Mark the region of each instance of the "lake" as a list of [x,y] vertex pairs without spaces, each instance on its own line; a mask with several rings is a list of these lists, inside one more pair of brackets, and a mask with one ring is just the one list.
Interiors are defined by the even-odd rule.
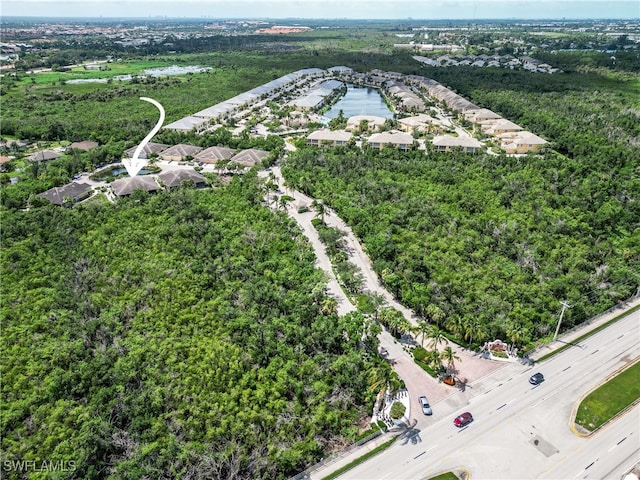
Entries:
[[368,115],[377,116],[385,118],[393,118],[393,113],[386,104],[382,97],[376,89],[365,87],[355,87],[352,85],[347,85],[347,93],[327,111],[323,115],[327,118],[331,119],[337,117],[341,109],[345,117],[348,118],[357,115]]
[[[149,76],[154,77],[158,77],[176,75],[180,75],[192,73],[200,73],[212,70],[212,67],[188,66],[180,66],[174,65],[172,66],[143,70],[141,77]],[[70,84],[93,83],[107,83],[110,78],[93,78],[89,79],[77,79],[67,80],[66,83]],[[133,75],[118,75],[111,78],[111,80],[120,81],[129,81],[133,79]]]

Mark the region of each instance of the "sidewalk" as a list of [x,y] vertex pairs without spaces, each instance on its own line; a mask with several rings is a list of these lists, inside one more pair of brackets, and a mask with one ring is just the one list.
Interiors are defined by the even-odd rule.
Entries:
[[[458,409],[472,398],[496,387],[524,366],[519,363],[505,363],[504,368],[491,371],[483,377],[479,378],[463,392],[455,392],[459,395],[451,395],[437,403],[433,402],[432,406],[441,410],[454,410]],[[541,347],[532,354],[530,354],[530,358],[537,359],[564,346],[626,311],[640,304],[640,297],[636,297],[618,305],[596,317],[559,336],[557,340]],[[375,448],[396,436],[402,435],[405,430],[399,430],[392,432],[388,432],[372,440],[361,446],[354,448],[343,454],[338,454],[335,459],[324,464],[317,464],[315,470],[308,472],[306,476],[299,476],[293,477],[299,479],[320,480],[364,455]]]
[[309,480],[321,480],[328,475],[347,465],[351,462],[359,458],[381,445],[402,434],[403,430],[392,431],[387,432],[341,456],[338,456],[335,460],[327,462],[327,464],[318,466],[318,469],[308,472],[306,476],[299,477],[300,479]]
[[640,297],[632,297],[626,301],[615,306],[595,317],[585,322],[558,336],[556,340],[537,348],[528,354],[529,358],[536,361],[544,356],[570,344],[583,335],[591,331],[607,322],[626,311],[636,306],[640,305]]

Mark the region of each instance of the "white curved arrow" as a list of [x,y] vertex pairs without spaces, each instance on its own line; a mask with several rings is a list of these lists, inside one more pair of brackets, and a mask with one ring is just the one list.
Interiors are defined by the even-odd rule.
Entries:
[[143,149],[146,145],[160,129],[162,127],[165,117],[165,111],[161,104],[155,100],[147,97],[140,97],[140,99],[154,104],[160,110],[160,117],[156,125],[142,141],[138,146],[135,151],[132,159],[123,159],[122,163],[123,163],[127,171],[131,177],[134,177],[143,167],[147,165],[147,161],[143,159],[139,159],[139,156]]

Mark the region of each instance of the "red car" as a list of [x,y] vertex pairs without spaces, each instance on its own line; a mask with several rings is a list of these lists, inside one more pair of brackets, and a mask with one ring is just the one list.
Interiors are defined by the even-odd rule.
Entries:
[[473,421],[473,418],[470,412],[465,412],[455,418],[453,422],[456,427],[462,427],[468,424]]

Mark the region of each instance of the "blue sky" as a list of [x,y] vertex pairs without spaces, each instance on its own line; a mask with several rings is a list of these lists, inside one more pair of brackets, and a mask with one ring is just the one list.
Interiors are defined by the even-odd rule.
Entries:
[[615,18],[640,19],[640,0],[412,0],[190,0],[0,0],[0,16],[107,17],[152,17],[156,16],[202,18],[323,18],[398,19],[506,19],[510,18],[529,19],[560,19]]

